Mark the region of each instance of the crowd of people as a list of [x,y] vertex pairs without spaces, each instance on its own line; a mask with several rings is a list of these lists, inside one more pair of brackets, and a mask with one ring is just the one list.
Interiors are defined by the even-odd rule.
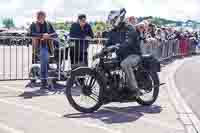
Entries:
[[[152,23],[151,20],[145,20],[141,22],[138,22],[136,17],[130,17],[125,20],[133,26],[135,26],[139,24],[143,26],[145,30],[142,36],[143,40],[142,48],[144,54],[150,54],[148,53],[152,52],[152,48],[157,48],[161,45],[167,45],[166,43],[171,40],[177,40],[176,45],[178,46],[172,46],[173,48],[171,49],[177,49],[180,55],[185,56],[189,55],[190,54],[196,54],[196,47],[198,46],[199,42],[199,33],[196,31],[191,31],[180,29],[182,30],[178,30],[172,27],[169,27],[159,26]],[[98,37],[107,38],[106,31],[101,34],[99,33],[98,32],[96,37]]]
[[156,39],[156,40],[164,43],[170,40],[178,40],[179,45],[178,48],[181,55],[185,56],[189,54],[195,54],[196,46],[198,45],[199,39],[198,34],[197,32],[181,31],[176,30],[172,28],[159,27],[155,26],[157,25],[149,24],[149,30],[147,30],[146,36],[147,40],[152,38]]

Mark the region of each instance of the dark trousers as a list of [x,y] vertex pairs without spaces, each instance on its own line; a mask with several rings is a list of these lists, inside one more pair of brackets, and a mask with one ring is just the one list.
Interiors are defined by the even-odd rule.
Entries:
[[87,47],[83,49],[80,49],[80,47],[72,47],[74,48],[70,48],[70,56],[71,64],[73,65],[77,65],[81,64],[84,65],[88,65],[88,56]]

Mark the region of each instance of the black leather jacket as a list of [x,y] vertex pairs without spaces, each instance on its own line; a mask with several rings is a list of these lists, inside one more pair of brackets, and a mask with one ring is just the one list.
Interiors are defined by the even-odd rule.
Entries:
[[113,39],[117,39],[121,38],[123,39],[118,42],[118,43],[120,43],[119,49],[117,51],[117,55],[121,58],[119,59],[123,60],[128,57],[128,56],[132,54],[141,55],[141,50],[140,46],[141,40],[140,33],[137,29],[132,26],[125,23],[123,24],[122,24],[120,28],[116,29],[115,29],[109,32],[113,32],[113,31],[117,33],[120,33],[120,37],[115,36],[117,37],[113,38],[115,37],[109,37],[109,40],[107,46],[110,45],[115,45],[117,42],[113,41]]

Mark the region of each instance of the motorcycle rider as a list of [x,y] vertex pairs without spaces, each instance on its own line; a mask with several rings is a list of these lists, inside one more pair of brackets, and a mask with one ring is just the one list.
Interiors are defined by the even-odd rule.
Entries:
[[[125,17],[126,11],[123,7],[123,9],[120,9],[120,11],[111,11],[108,17],[108,21],[112,27],[111,33],[112,32],[116,32],[120,33],[125,32],[124,37],[119,36],[121,37],[118,38],[124,38],[124,40],[122,39],[120,40],[120,44],[116,53],[119,58],[120,58],[121,62],[120,64],[122,69],[125,73],[127,76],[128,83],[128,87],[129,87],[131,92],[131,96],[139,97],[141,94],[140,90],[139,90],[135,76],[133,69],[133,67],[137,66],[137,65],[141,59],[141,51],[140,44],[142,39],[141,38],[141,34],[144,32],[145,28],[145,23],[142,23],[142,22],[133,26],[129,24],[125,21]],[[107,46],[114,45],[115,45],[113,39],[116,39],[111,35],[108,40]]]

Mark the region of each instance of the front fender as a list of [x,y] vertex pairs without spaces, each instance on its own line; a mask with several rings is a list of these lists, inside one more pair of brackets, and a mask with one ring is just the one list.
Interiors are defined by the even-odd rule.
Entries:
[[77,68],[72,70],[71,73],[71,77],[69,78],[69,82],[71,78],[72,81],[76,76],[84,76],[88,74],[89,75],[93,75],[101,82],[101,86],[102,84],[104,89],[106,86],[107,80],[108,80],[103,73],[103,72],[96,71],[96,70],[95,68],[83,67],[79,67]]
[[85,74],[88,74],[95,73],[95,70],[91,68],[87,67],[79,67],[77,68],[72,70],[71,72],[71,76],[75,75],[74,76],[76,75],[77,76],[85,76]]

